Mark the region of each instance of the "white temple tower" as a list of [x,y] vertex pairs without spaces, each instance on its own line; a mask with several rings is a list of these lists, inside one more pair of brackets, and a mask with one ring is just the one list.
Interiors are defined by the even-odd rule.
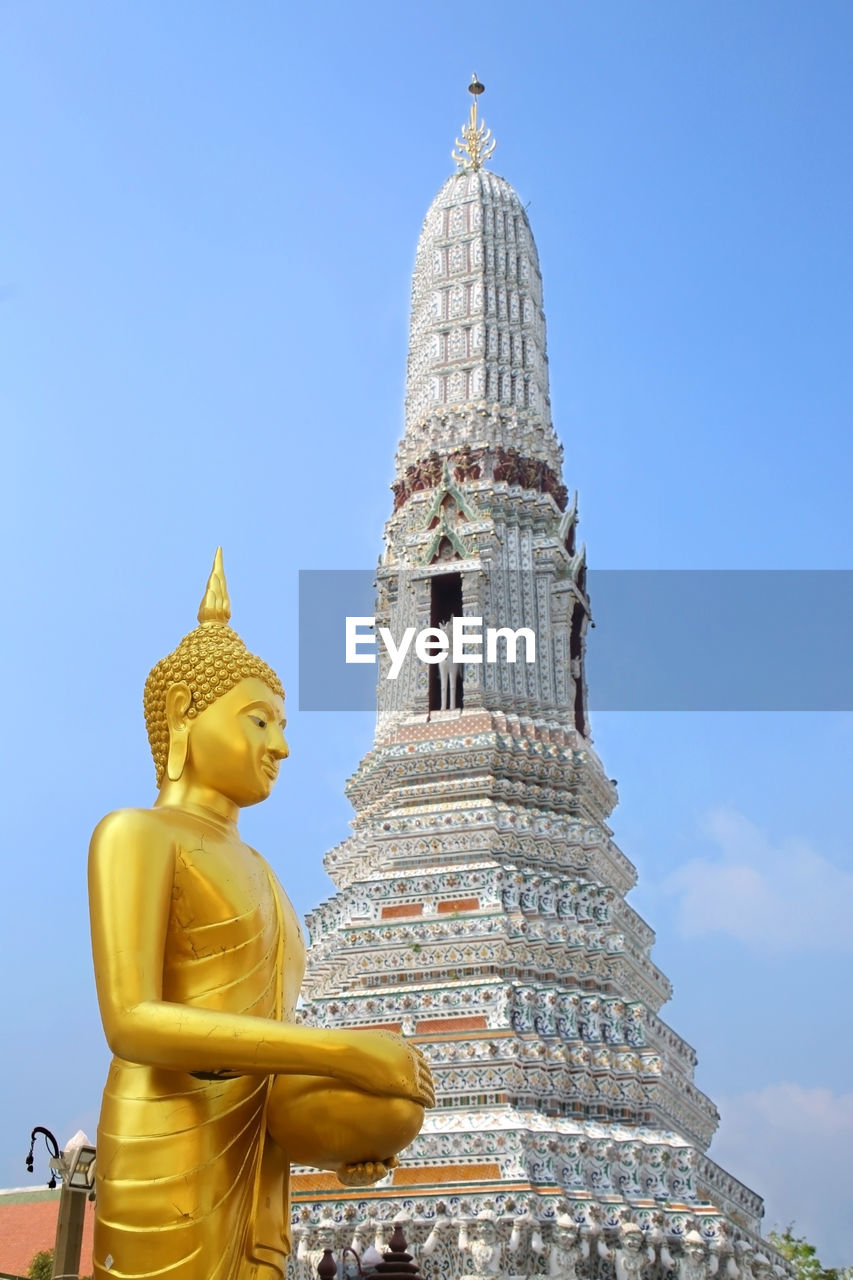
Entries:
[[439,1102],[397,1170],[372,1188],[343,1188],[332,1175],[297,1169],[293,1186],[298,1255],[289,1265],[308,1277],[321,1231],[334,1248],[367,1246],[400,1213],[423,1276],[547,1274],[625,1280],[680,1274],[686,1280],[713,1273],[748,1280],[771,1267],[759,1239],[762,1200],[705,1156],[718,1119],[713,1103],[693,1084],[695,1053],[659,1016],[671,986],[650,957],[654,933],[625,900],[636,874],[606,825],[617,795],[591,744],[584,685],[584,643],[588,616],[584,549],[576,547],[576,506],[562,483],[562,450],[551,423],[541,275],[530,225],[514,188],[483,167],[494,144],[476,116],[476,99],[452,175],[432,202],[420,234],[414,271],[405,422],[377,583],[376,619],[398,638],[406,626],[425,628],[462,616],[536,635],[536,660],[509,662],[501,639],[498,663],[465,664],[456,687],[455,709],[441,711],[438,668],[409,655],[397,680],[385,679],[389,658],[380,656],[376,742],[346,787],[355,810],[352,835],[325,857],[337,892],[308,917],[311,937],[304,1017],[317,1024],[392,1028],[416,1039],[433,1065]]

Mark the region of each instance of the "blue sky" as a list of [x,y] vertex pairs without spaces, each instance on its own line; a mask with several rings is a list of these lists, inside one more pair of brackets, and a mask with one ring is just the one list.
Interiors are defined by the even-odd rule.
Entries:
[[[0,635],[4,673],[5,879],[0,927],[7,986],[0,1184],[21,1185],[30,1126],[94,1130],[106,1063],[88,957],[84,858],[90,830],[108,809],[152,802],[153,781],[140,710],[146,671],[190,628],[215,546],[223,543],[237,629],[296,689],[296,575],[300,568],[370,568],[378,555],[402,413],[410,276],[421,218],[452,165],[448,154],[469,107],[465,87],[474,69],[488,87],[481,109],[499,142],[492,166],[514,184],[528,208],[543,268],[555,424],[566,449],[566,484],[580,490],[582,533],[595,568],[851,568],[851,153],[850,6],[787,3],[491,5],[472,13],[453,4],[117,4],[28,2],[0,5],[0,91],[5,183],[0,235],[0,398],[5,444],[2,511],[7,622]],[[713,1154],[768,1198],[767,1222],[809,1233],[827,1265],[853,1262],[845,1161],[853,1137],[853,1021],[848,1000],[853,902],[849,713],[605,713],[594,718],[595,743],[622,796],[611,826],[641,876],[631,899],[659,934],[654,955],[676,986],[665,1016],[699,1051],[698,1082],[724,1114]],[[371,742],[370,715],[301,714],[289,707],[292,754],[271,802],[243,818],[244,834],[269,856],[302,913],[330,892],[320,856],[345,835],[350,814],[341,786]],[[790,680],[807,678],[807,649]]]

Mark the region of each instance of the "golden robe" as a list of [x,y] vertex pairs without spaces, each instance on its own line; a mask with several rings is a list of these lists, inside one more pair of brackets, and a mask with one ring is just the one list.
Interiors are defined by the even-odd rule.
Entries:
[[[97,1198],[94,1255],[94,1280],[268,1280],[284,1276],[285,1258],[289,1250],[289,1168],[283,1152],[266,1134],[266,1107],[272,1077],[247,1075],[212,1079],[116,1059],[112,1061],[104,1094],[97,1141]],[[176,851],[174,884],[164,959],[163,1001],[216,1011],[282,1020],[283,975],[287,974],[284,1015],[290,1017],[304,966],[304,942],[295,912],[265,861],[248,849],[244,865],[236,867],[226,842],[202,838],[198,848],[191,837]]]

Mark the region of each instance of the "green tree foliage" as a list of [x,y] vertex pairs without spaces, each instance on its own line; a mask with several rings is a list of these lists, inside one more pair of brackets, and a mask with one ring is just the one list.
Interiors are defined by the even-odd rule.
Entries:
[[[52,1280],[54,1253],[53,1249],[39,1251],[34,1255],[28,1267],[27,1276],[32,1280]],[[92,1280],[92,1276],[81,1276],[79,1280]]]
[[816,1248],[803,1237],[793,1235],[793,1224],[789,1224],[783,1233],[773,1231],[769,1233],[768,1240],[780,1253],[794,1265],[796,1280],[853,1280],[853,1266],[842,1269],[832,1268],[827,1269],[823,1267],[817,1255]]
[[53,1271],[53,1260],[54,1254],[52,1249],[48,1250],[42,1250],[35,1254],[30,1263],[27,1274],[32,1280],[51,1280]]

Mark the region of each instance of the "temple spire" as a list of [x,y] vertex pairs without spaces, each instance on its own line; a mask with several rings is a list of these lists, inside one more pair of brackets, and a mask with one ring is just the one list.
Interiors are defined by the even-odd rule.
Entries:
[[551,422],[545,318],[538,255],[523,203],[509,183],[485,165],[495,143],[476,111],[483,84],[474,76],[469,87],[473,101],[470,120],[462,131],[465,141],[454,154],[460,166],[445,182],[429,207],[418,243],[413,281],[404,434],[398,454],[396,483],[406,485],[407,469],[422,464],[434,448],[445,456],[466,445],[479,448],[487,435],[493,447],[511,448],[548,465],[559,487],[562,452]]
[[462,127],[462,140],[456,138],[456,145],[461,151],[451,151],[452,157],[463,170],[479,170],[492,155],[497,144],[492,137],[491,132],[483,123],[478,124],[477,111],[477,97],[485,91],[475,72],[467,89],[473,96],[468,123]]
[[[460,169],[446,180],[428,209],[418,243],[413,279],[405,431],[397,453],[394,501],[376,577],[375,627],[396,638],[424,633],[448,641],[444,662],[425,664],[411,648],[391,680],[390,656],[379,654],[376,743],[346,787],[355,809],[352,833],[324,861],[337,891],[309,917],[311,943],[302,1014],[308,1025],[397,1029],[415,1039],[433,1069],[440,1102],[393,1175],[359,1203],[307,1169],[294,1178],[303,1256],[324,1226],[361,1252],[380,1227],[414,1211],[420,1256],[435,1275],[541,1276],[633,1280],[677,1272],[681,1280],[708,1280],[738,1271],[742,1280],[788,1280],[771,1265],[745,1262],[760,1245],[761,1200],[705,1156],[719,1117],[693,1081],[695,1053],[659,1016],[672,988],[650,955],[654,933],[626,900],[637,873],[613,840],[608,822],[617,794],[591,743],[584,668],[589,609],[585,555],[576,542],[577,506],[563,487],[561,448],[551,422],[542,285],[535,243],[523,204],[507,180],[482,167],[492,143],[476,112],[482,84],[473,77],[474,104],[457,155]],[[459,622],[537,641],[523,656],[477,641],[478,655],[458,663],[446,629]]]

